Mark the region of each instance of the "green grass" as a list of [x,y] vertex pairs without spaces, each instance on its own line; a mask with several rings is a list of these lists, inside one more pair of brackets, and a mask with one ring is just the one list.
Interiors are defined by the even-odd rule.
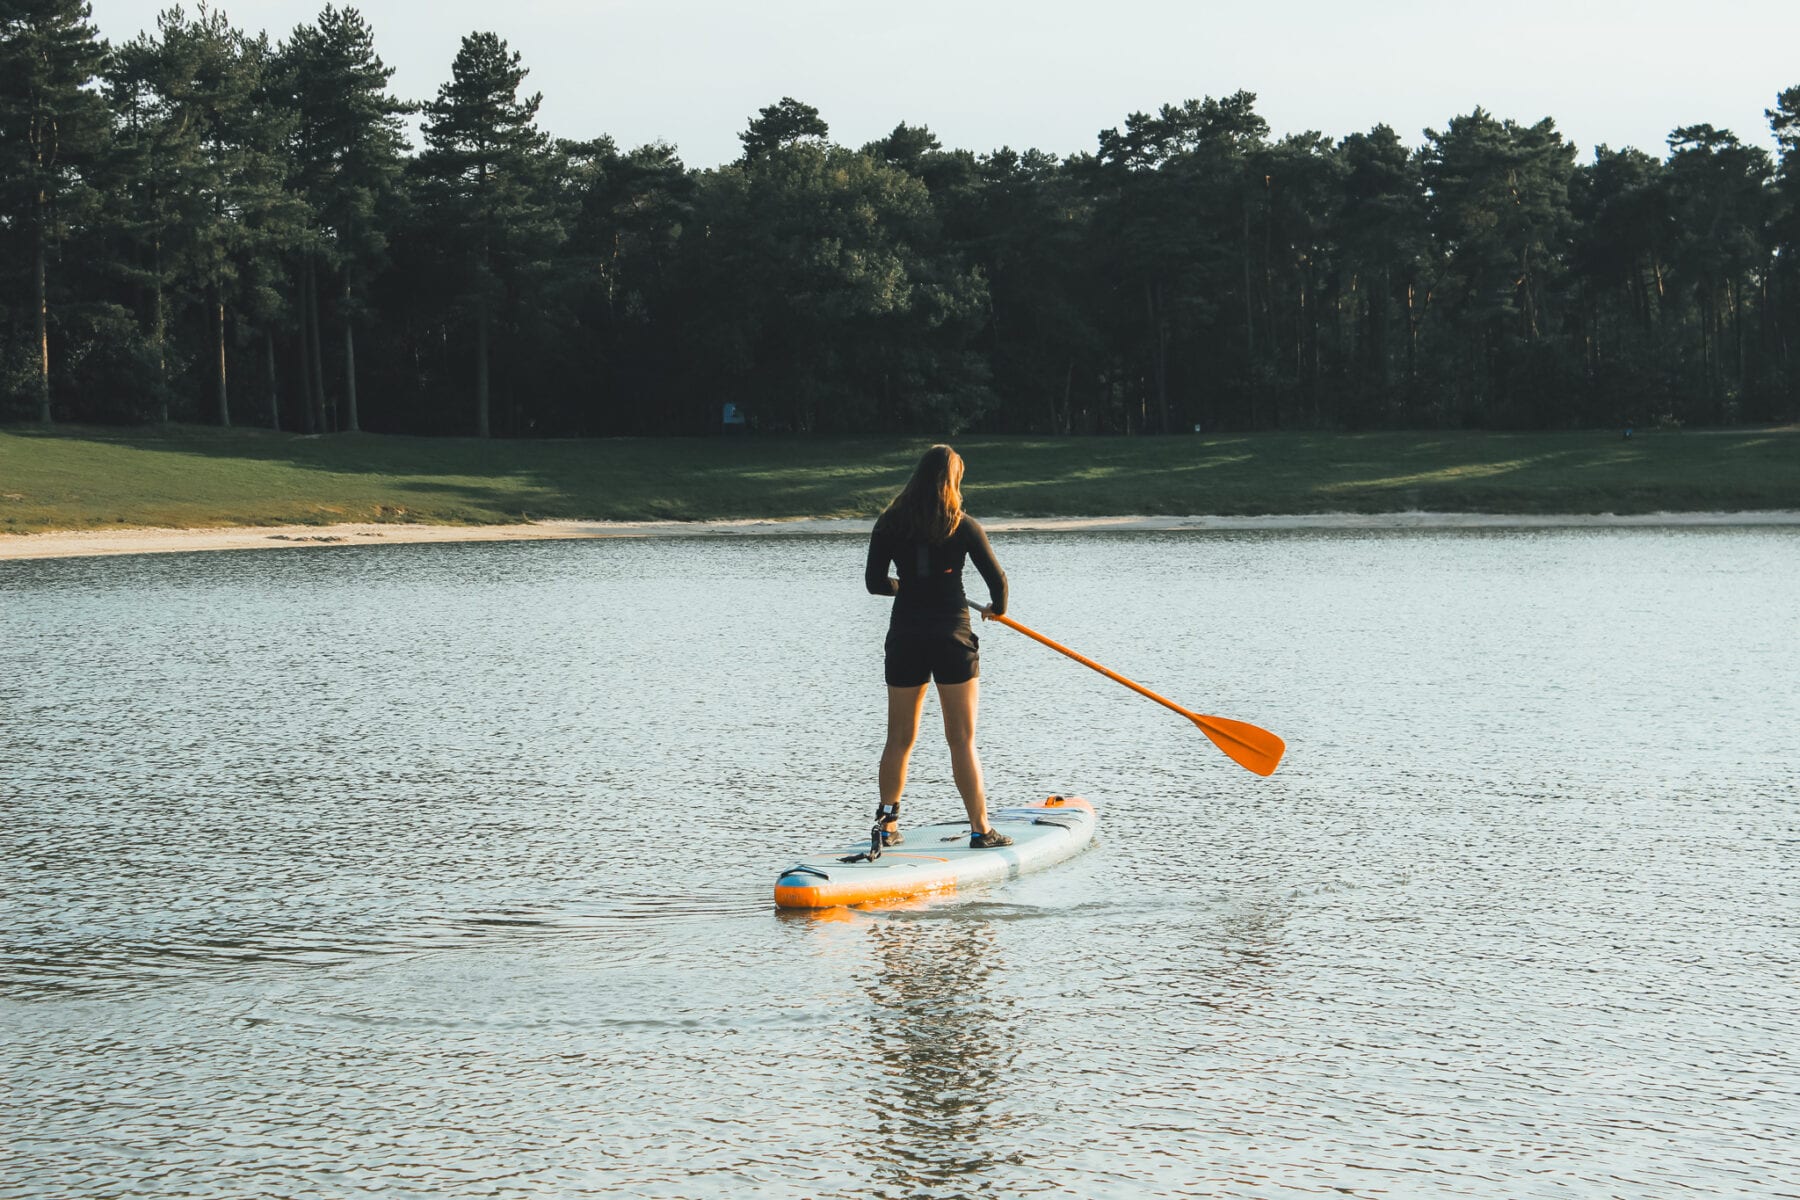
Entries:
[[[545,518],[673,520],[871,515],[899,488],[927,439],[646,439],[494,441],[355,435],[312,437],[196,427],[131,430],[0,428],[0,533],[126,526],[182,527],[375,521],[486,524]],[[977,515],[1251,514],[1422,510],[1503,513],[1564,513],[1800,509],[1800,428],[1755,431],[1646,433],[1626,442],[1617,433],[1493,434],[1470,433],[1276,434],[1141,438],[965,437],[956,443],[969,462],[968,504]]]

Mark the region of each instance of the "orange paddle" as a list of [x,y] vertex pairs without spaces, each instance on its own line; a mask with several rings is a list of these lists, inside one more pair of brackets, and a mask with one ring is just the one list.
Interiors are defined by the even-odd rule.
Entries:
[[1275,770],[1285,750],[1285,744],[1280,737],[1262,728],[1240,721],[1194,713],[1089,658],[1042,635],[1007,616],[989,613],[984,606],[969,599],[969,607],[1047,646],[1189,719],[1222,751],[1240,765],[1261,776],[1268,776]]

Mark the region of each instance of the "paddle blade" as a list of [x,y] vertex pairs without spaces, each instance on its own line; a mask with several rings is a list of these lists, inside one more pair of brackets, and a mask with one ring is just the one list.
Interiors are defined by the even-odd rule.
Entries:
[[1192,716],[1193,721],[1218,748],[1240,765],[1261,776],[1268,776],[1277,768],[1285,749],[1285,743],[1281,738],[1269,731],[1245,722],[1213,716]]

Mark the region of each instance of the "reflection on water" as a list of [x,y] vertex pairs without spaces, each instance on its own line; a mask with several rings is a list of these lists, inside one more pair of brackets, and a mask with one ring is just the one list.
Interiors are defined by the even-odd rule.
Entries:
[[[1266,781],[1238,772],[1186,723],[1018,637],[984,637],[984,760],[994,798],[1083,793],[1103,812],[1097,848],[1053,870],[968,895],[879,913],[775,914],[769,889],[796,850],[853,839],[865,828],[881,734],[880,605],[860,592],[860,545],[847,538],[394,547],[0,564],[0,1021],[0,1198],[291,1195],[806,1197],[1427,1195],[1432,1196],[1768,1196],[1798,1177],[1800,913],[1793,887],[1800,776],[1800,536],[1790,530],[997,537],[1022,619],[1176,699],[1285,734],[1288,760]],[[926,820],[960,813],[941,742],[916,754],[908,809]]]
[[1006,1123],[990,1116],[996,1104],[1007,1097],[1007,1062],[1013,1041],[1030,1031],[1012,1019],[988,994],[988,975],[1003,966],[993,926],[984,922],[913,921],[897,916],[868,926],[875,968],[869,989],[873,1010],[871,1045],[880,1074],[868,1097],[876,1115],[874,1144],[869,1147],[877,1184],[873,1194],[899,1196],[974,1191],[983,1172],[1010,1145]]
[[1240,1019],[1252,1017],[1272,999],[1268,994],[1278,973],[1286,903],[1273,898],[1237,907],[1220,915],[1217,925],[1222,950],[1207,973],[1213,978],[1204,1003],[1227,1016]]

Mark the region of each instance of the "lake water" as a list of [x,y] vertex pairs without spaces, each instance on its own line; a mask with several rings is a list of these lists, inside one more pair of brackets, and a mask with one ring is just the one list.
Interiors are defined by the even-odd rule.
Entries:
[[[1005,629],[985,627],[982,750],[994,802],[1078,792],[1101,809],[1099,844],[1069,864],[989,890],[899,911],[780,916],[771,885],[796,850],[866,831],[881,733],[884,603],[861,593],[861,541],[831,537],[405,546],[0,563],[0,795],[6,815],[1,1197],[546,1196],[1768,1196],[1800,1193],[1800,529],[1460,532],[995,536],[1019,619],[1199,711],[1258,722],[1289,739],[1287,762],[1268,780],[1238,770],[1185,721]],[[932,704],[906,803],[909,822],[959,814]]]

